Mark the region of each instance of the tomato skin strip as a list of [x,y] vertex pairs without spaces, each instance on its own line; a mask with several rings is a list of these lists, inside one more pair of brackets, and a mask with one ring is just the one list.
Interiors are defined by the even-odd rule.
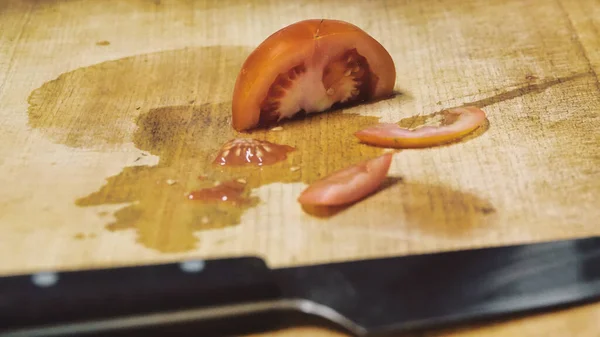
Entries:
[[472,106],[447,109],[446,113],[454,115],[457,119],[451,124],[437,127],[433,126],[425,126],[413,130],[401,127],[397,124],[393,123],[382,123],[360,130],[353,134],[362,142],[370,145],[394,148],[421,148],[434,146],[454,141],[459,139],[472,132],[483,124],[486,119],[486,113],[479,108]]
[[352,165],[332,173],[312,183],[302,192],[298,198],[298,202],[303,205],[322,206],[337,206],[349,204],[356,202],[370,195],[376,191],[387,177],[387,173],[391,165],[393,157],[393,153],[387,153],[378,157]]

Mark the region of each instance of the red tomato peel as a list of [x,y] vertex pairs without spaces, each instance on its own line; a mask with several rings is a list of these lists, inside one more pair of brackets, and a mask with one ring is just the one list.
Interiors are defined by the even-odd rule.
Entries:
[[486,118],[485,112],[478,108],[473,106],[468,106],[449,109],[444,111],[444,120],[441,126],[425,126],[414,129],[403,128],[394,123],[383,123],[355,132],[355,136],[362,142],[370,145],[394,148],[419,148],[435,146],[455,141],[467,135],[482,125]]
[[356,26],[343,21],[314,19],[297,22],[281,29],[268,37],[246,59],[236,80],[233,94],[232,109],[232,126],[238,131],[248,130],[260,126],[269,126],[287,118],[291,118],[302,112],[307,114],[321,112],[329,109],[335,104],[353,104],[392,96],[395,83],[396,71],[392,57],[378,41]]
[[299,196],[298,202],[304,205],[331,206],[349,204],[360,200],[373,193],[381,184],[385,179],[393,158],[392,153],[388,153],[381,156],[356,164],[335,172],[309,185]]

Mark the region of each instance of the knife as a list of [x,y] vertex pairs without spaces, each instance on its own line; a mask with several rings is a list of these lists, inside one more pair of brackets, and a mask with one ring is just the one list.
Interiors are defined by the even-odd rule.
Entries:
[[384,336],[406,332],[558,309],[591,302],[600,299],[600,237],[584,238],[451,251],[270,269],[262,259],[255,257],[232,257],[204,260],[188,260],[175,263],[15,275],[0,278],[0,336],[222,336],[271,330],[312,321],[357,336]]

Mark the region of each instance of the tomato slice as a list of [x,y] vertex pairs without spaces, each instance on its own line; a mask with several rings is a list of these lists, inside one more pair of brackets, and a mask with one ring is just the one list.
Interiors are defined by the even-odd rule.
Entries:
[[354,135],[362,142],[370,145],[394,148],[420,148],[438,145],[454,141],[459,139],[470,133],[482,125],[486,118],[485,112],[478,108],[473,106],[465,106],[446,110],[441,112],[443,116],[442,126],[424,126],[414,129],[403,128],[394,123],[383,123],[372,126],[356,132]]
[[356,164],[335,172],[309,185],[299,196],[298,202],[305,205],[332,206],[352,203],[364,198],[374,192],[381,184],[385,179],[392,161],[392,153],[388,153],[381,156]]
[[355,104],[392,95],[396,77],[395,65],[391,56],[379,42],[355,25],[339,20],[312,19],[297,22],[281,29],[268,37],[246,59],[237,78],[234,88],[232,106],[232,126],[238,131],[248,130],[256,127],[272,125],[284,119],[293,117],[301,111],[308,114],[325,111],[335,104]]

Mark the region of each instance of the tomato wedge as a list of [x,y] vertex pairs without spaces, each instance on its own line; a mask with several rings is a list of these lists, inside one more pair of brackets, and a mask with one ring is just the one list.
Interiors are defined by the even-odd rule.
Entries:
[[393,153],[388,153],[381,156],[356,164],[335,172],[309,185],[299,196],[298,202],[304,205],[333,206],[352,203],[364,198],[374,192],[381,184],[385,179],[392,161]]
[[312,19],[297,22],[281,29],[271,35],[258,46],[246,59],[236,80],[232,101],[232,126],[238,131],[248,130],[260,126],[269,126],[287,118],[291,118],[300,112],[307,114],[321,112],[331,108],[335,104],[355,104],[392,95],[396,77],[395,65],[391,56],[379,42],[355,25],[339,20]]
[[442,111],[443,117],[442,126],[425,126],[414,129],[403,128],[394,123],[383,123],[355,132],[355,136],[362,142],[370,145],[394,148],[418,148],[429,147],[454,141],[459,139],[470,133],[482,125],[486,118],[485,112],[478,108],[473,106],[465,106]]

